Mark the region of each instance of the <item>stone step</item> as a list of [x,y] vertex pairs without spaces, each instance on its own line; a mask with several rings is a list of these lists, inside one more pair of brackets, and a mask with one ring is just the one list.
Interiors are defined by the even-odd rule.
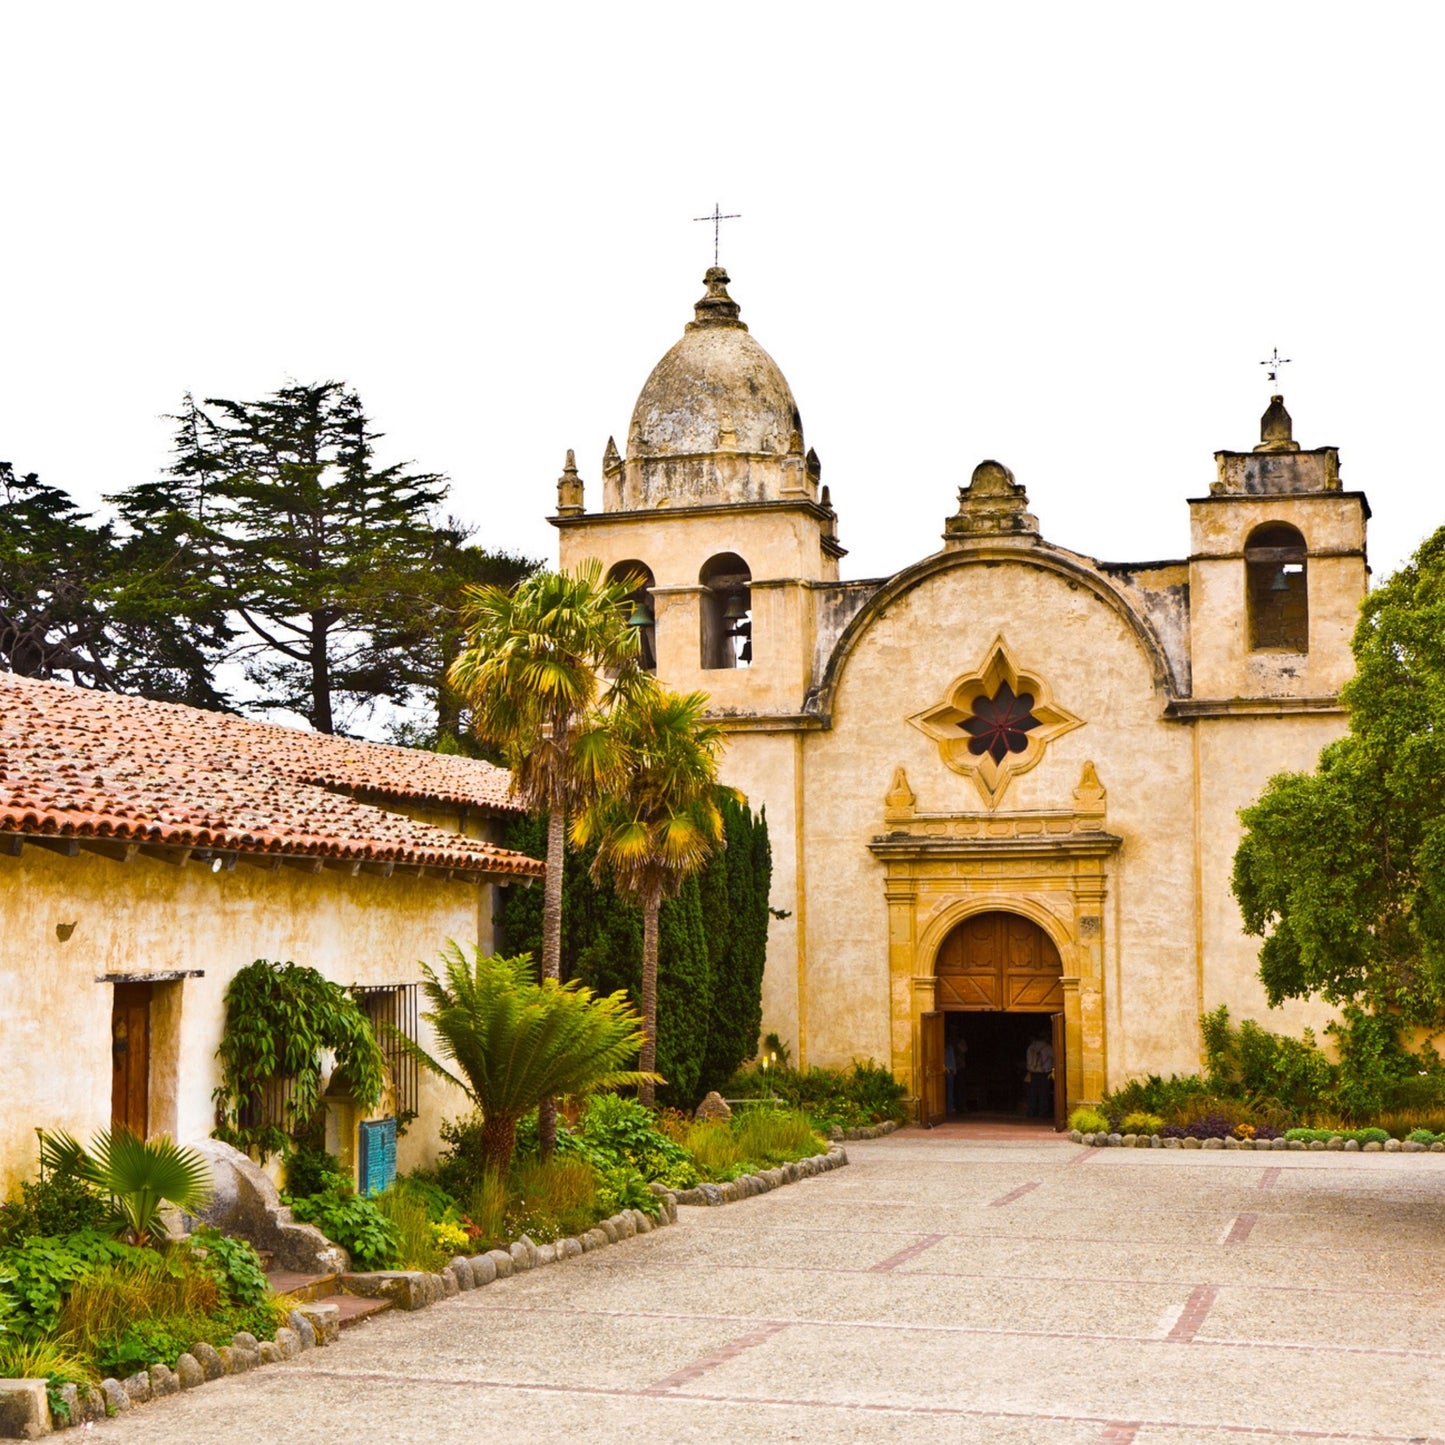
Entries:
[[360,1323],[377,1314],[393,1308],[392,1301],[385,1299],[370,1299],[338,1292],[329,1302],[337,1307],[339,1327],[344,1330]]
[[314,1301],[331,1298],[339,1293],[339,1278],[336,1273],[324,1274],[313,1274],[283,1270],[268,1272],[267,1277],[273,1294],[290,1296],[294,1300]]

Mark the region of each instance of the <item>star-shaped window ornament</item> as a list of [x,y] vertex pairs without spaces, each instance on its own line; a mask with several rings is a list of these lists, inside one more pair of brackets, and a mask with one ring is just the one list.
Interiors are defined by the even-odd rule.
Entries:
[[942,761],[953,771],[973,778],[989,808],[997,807],[1012,777],[1039,764],[1050,741],[1083,724],[1081,719],[1054,703],[1043,679],[1019,669],[1001,634],[992,644],[978,669],[955,679],[945,691],[943,700],[907,720],[937,743]]

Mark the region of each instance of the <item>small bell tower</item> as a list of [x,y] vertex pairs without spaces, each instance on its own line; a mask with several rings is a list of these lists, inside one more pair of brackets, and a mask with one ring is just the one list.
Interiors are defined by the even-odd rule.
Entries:
[[1274,394],[1260,421],[1260,443],[1249,452],[1217,451],[1216,478],[1207,497],[1191,500],[1190,619],[1193,698],[1218,702],[1274,699],[1289,708],[1332,707],[1354,668],[1349,644],[1367,586],[1366,527],[1369,510],[1364,494],[1343,489],[1336,447],[1301,449],[1282,395]]

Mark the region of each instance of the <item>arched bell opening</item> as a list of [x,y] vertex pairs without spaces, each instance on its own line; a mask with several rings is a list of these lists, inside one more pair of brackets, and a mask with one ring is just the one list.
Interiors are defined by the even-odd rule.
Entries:
[[652,595],[655,579],[652,570],[639,560],[630,559],[619,562],[610,568],[607,575],[609,583],[629,579],[636,584],[627,596],[628,624],[637,631],[640,649],[639,655],[641,666],[648,672],[656,672],[656,622]]
[[1309,651],[1309,615],[1306,541],[1298,529],[1287,523],[1269,523],[1253,529],[1244,547],[1250,650],[1304,654]]
[[738,554],[724,553],[711,557],[700,570],[700,631],[701,665],[706,671],[750,666],[753,658],[751,599],[751,573],[748,564]]

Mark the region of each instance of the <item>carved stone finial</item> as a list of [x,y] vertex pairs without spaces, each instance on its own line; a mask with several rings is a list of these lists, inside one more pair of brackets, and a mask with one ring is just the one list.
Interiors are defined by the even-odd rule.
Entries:
[[1298,452],[1301,446],[1292,439],[1292,420],[1284,405],[1282,395],[1273,395],[1270,400],[1270,405],[1261,418],[1261,442],[1253,451],[1270,453],[1287,452]]
[[585,510],[583,498],[584,484],[577,472],[574,449],[568,449],[563,471],[557,482],[558,498],[558,516],[580,515]]
[[885,798],[885,822],[900,822],[913,818],[916,798],[908,783],[905,770],[902,766],[898,766],[895,771],[890,789]]
[[1016,482],[1010,470],[997,461],[987,460],[976,466],[968,487],[960,489],[958,512],[945,523],[945,540],[950,541],[975,537],[996,537],[1003,536],[1038,537],[1038,521],[1029,511],[1026,490]]
[[1100,782],[1094,762],[1090,760],[1084,763],[1079,784],[1074,791],[1076,811],[1081,814],[1103,816],[1106,810],[1107,791]]
[[816,483],[821,479],[821,462],[814,448],[809,448],[805,460],[807,475]]
[[610,475],[622,468],[622,459],[615,443],[615,439],[609,436],[603,460],[603,469],[604,475]]
[[713,326],[731,327],[744,330],[748,329],[740,319],[740,307],[730,296],[726,288],[730,279],[724,267],[715,266],[708,268],[704,278],[707,289],[706,295],[695,304],[695,320],[687,324],[687,330]]
[[820,505],[826,510],[833,511],[831,500],[830,488],[826,484],[821,488]]

